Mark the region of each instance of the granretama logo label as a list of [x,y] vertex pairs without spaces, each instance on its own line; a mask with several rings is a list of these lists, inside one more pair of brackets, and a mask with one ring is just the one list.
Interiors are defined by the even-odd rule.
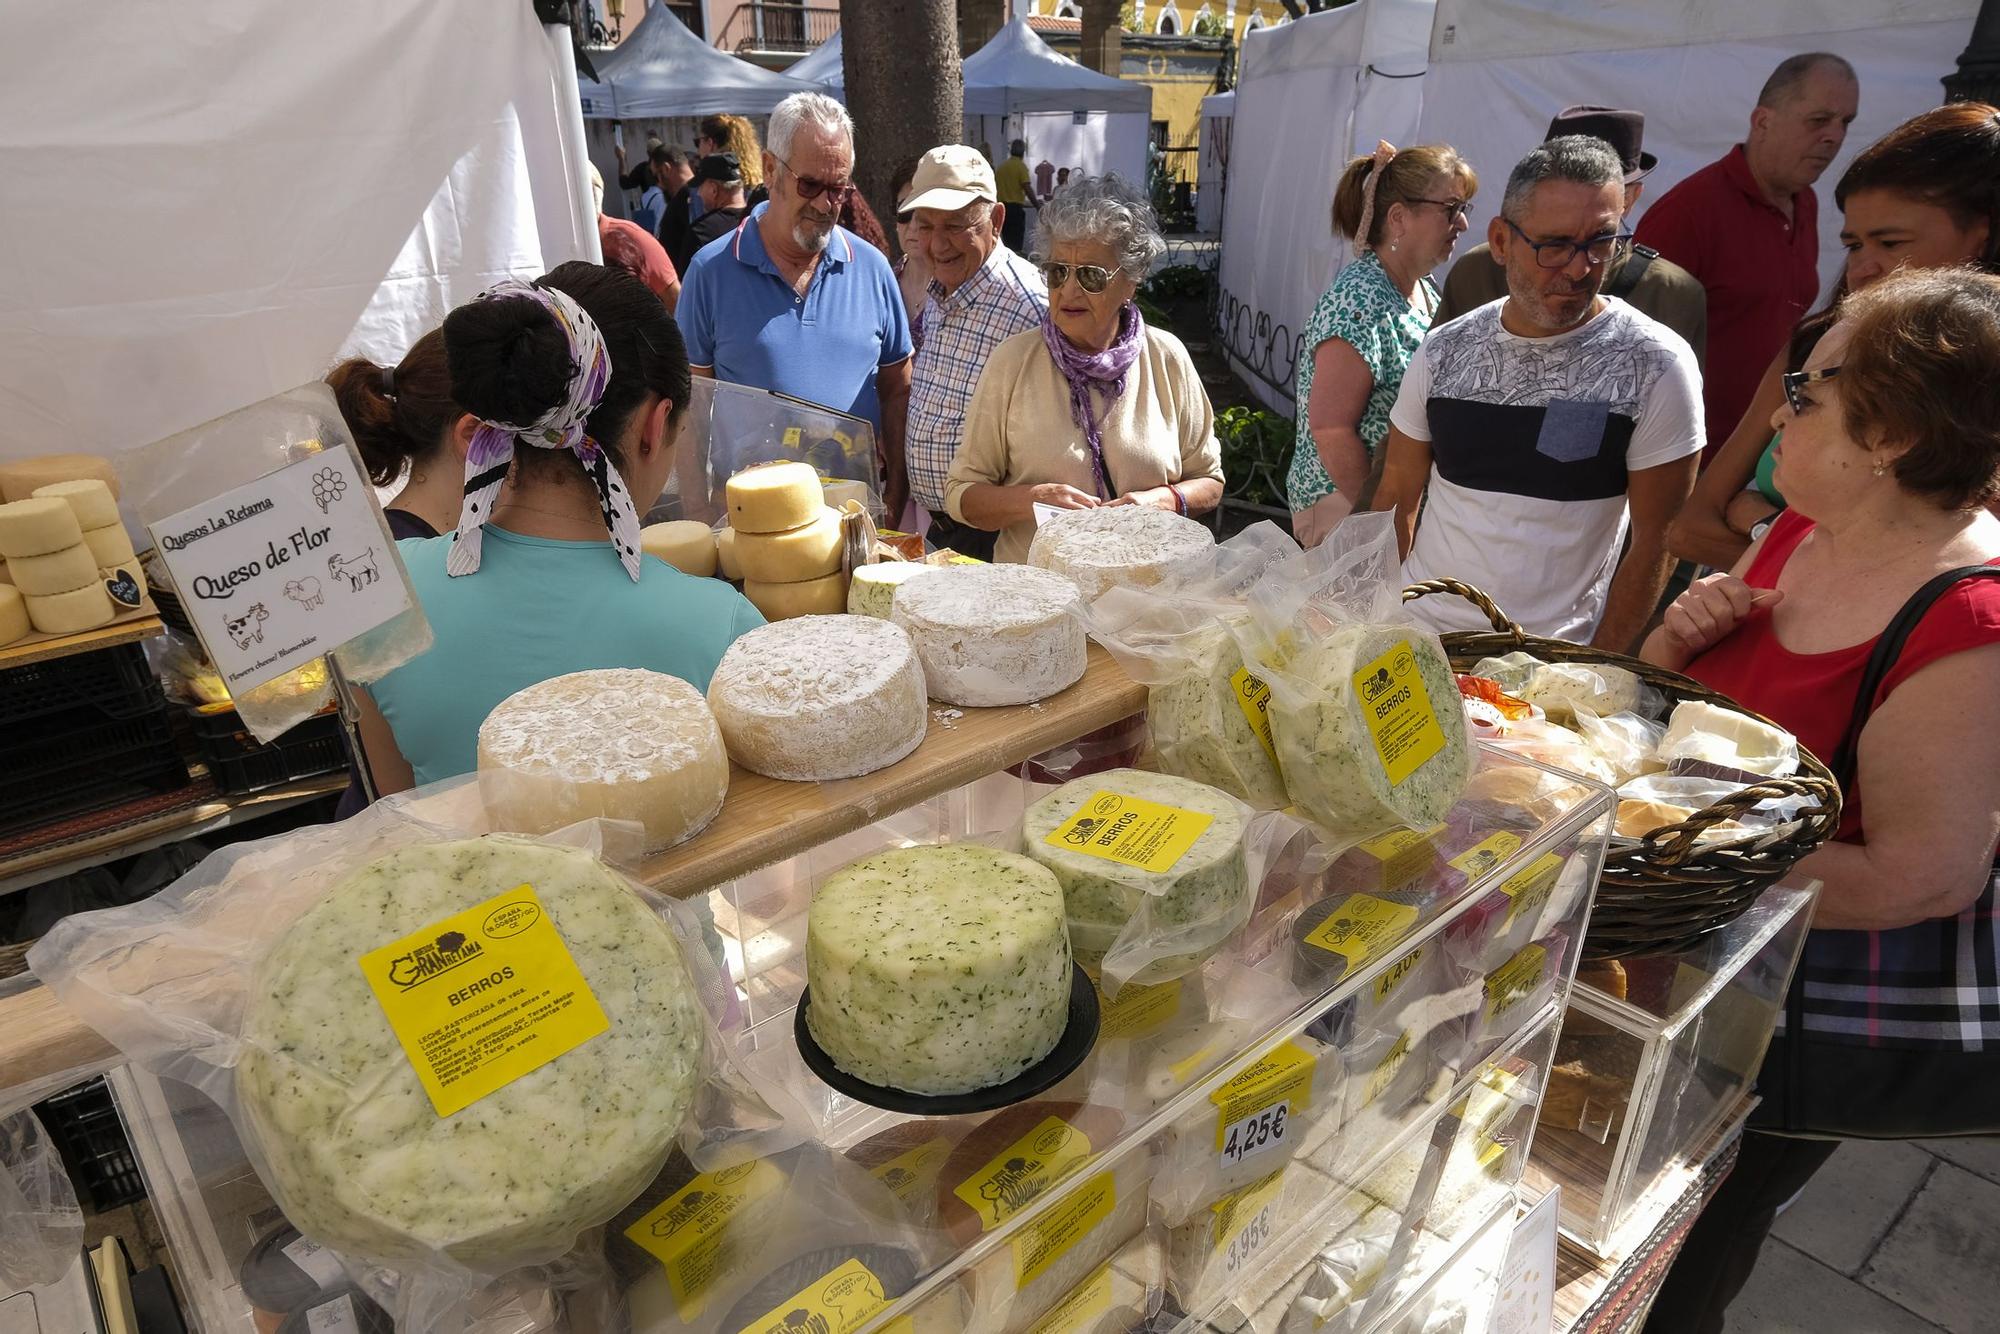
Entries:
[[387,976],[392,984],[405,991],[451,971],[462,965],[479,959],[483,952],[482,944],[460,932],[450,931],[442,934],[433,941],[419,946],[412,952],[398,956],[391,962]]

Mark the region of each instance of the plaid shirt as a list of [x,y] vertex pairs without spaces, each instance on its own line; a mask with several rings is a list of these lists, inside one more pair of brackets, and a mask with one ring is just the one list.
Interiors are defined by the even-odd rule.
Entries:
[[935,279],[921,317],[922,341],[914,361],[906,431],[906,460],[913,499],[929,511],[943,512],[946,476],[964,435],[966,408],[991,352],[1005,339],[1040,326],[1048,306],[1045,284],[1037,268],[1002,244],[997,246],[979,271],[949,295]]

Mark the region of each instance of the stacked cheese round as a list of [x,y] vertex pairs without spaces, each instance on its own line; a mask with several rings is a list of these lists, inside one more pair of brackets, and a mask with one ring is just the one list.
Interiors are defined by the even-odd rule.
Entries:
[[939,569],[934,575],[905,583],[893,594],[892,621],[909,632],[922,662],[931,697],[953,704],[982,707],[1027,704],[1050,697],[1077,681],[1085,673],[1087,644],[1076,587],[1058,575],[1020,565],[968,565]]
[[1213,534],[1203,525],[1180,515],[1136,505],[1066,511],[1042,522],[1030,546],[1028,564],[1063,575],[1074,582],[1087,603],[1113,586],[1142,588],[1203,569],[1214,548]]
[[[1029,807],[1023,818],[1023,834],[1028,855],[1052,870],[1063,887],[1074,947],[1088,965],[1108,951],[1143,904],[1149,910],[1146,928],[1158,940],[1160,957],[1135,980],[1149,983],[1167,980],[1197,966],[1247,918],[1252,905],[1245,842],[1245,808],[1222,791],[1185,779],[1126,768],[1072,780]],[[1097,855],[1059,832],[1080,816],[1096,824],[1074,829],[1113,829],[1122,815],[1138,810],[1142,820],[1150,818],[1133,800],[1189,812],[1175,821],[1207,822],[1193,842],[1163,871]],[[1085,837],[1084,844],[1097,848],[1102,840]]]
[[754,773],[789,781],[821,781],[859,776],[892,765],[915,749],[925,734],[927,710],[924,674],[908,635],[893,624],[872,618],[816,614],[763,626],[741,636],[725,652],[712,677],[707,698],[731,757]]
[[740,572],[746,596],[768,620],[844,611],[847,595],[841,515],[826,506],[817,473],[807,463],[779,462],[753,466],[728,479],[725,489],[732,533],[725,561]]
[[0,645],[10,643],[31,633],[32,626],[23,597],[18,590],[10,584],[0,584]]
[[[603,1222],[655,1177],[668,1154],[703,1072],[704,1020],[673,934],[626,883],[584,852],[492,836],[401,849],[343,878],[284,930],[256,970],[245,999],[236,1089],[247,1135],[260,1150],[262,1174],[286,1216],[307,1235],[348,1255],[381,1264],[434,1260],[440,1251],[462,1264],[496,1270],[565,1252],[581,1230]],[[524,885],[531,887],[608,1022],[609,1028],[448,1116],[439,1116],[356,958]]]
[[479,727],[478,772],[482,798],[495,828],[541,834],[593,817],[636,821],[644,827],[648,852],[663,850],[699,833],[722,808],[730,771],[717,723],[700,693],[680,678],[635,668],[577,672],[531,685],[502,701]]
[[655,556],[683,573],[699,577],[713,576],[717,570],[718,559],[716,534],[707,525],[691,520],[675,520],[641,528],[640,543],[642,553]]
[[939,567],[904,560],[891,560],[859,567],[853,571],[848,596],[847,609],[850,614],[871,616],[886,619],[890,618],[896,589],[910,579],[936,572]]
[[1058,1043],[1066,1027],[1072,968],[1060,885],[1048,870],[1025,857],[973,844],[896,848],[836,870],[814,895],[808,918],[807,963],[811,1036],[841,1070],[870,1084],[930,1095],[966,1092],[1005,1083],[1044,1059]]
[[129,535],[119,517],[115,493],[109,484],[93,476],[53,483],[34,490],[33,497],[62,499],[76,514],[84,543],[116,607],[136,607],[148,591]]
[[10,581],[22,594],[33,629],[48,634],[76,633],[109,622],[116,614],[73,508],[61,497],[33,497],[0,506],[0,556],[6,557]]

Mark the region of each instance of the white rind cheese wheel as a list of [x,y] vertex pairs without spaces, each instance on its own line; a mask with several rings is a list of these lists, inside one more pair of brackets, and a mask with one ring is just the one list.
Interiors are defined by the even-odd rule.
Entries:
[[923,672],[906,632],[881,620],[843,615],[813,615],[786,620],[749,631],[727,648],[711,679],[707,698],[731,757],[753,773],[788,781],[824,781],[868,774],[899,761],[921,744],[928,720]]
[[872,1084],[926,1094],[949,1094],[985,1088],[1010,1080],[1049,1055],[1066,1029],[1072,969],[1059,885],[1052,874],[1028,858],[974,844],[897,848],[836,870],[814,895],[808,920],[807,967],[811,999],[807,1021],[814,1040],[843,1071]]
[[116,616],[116,609],[103,585],[94,578],[86,587],[44,598],[27,594],[24,598],[33,628],[43,634],[71,634],[95,628],[111,621]]
[[83,478],[94,478],[105,482],[115,499],[120,493],[116,472],[108,460],[98,456],[85,454],[54,454],[0,462],[0,501],[12,502],[30,498],[37,489],[56,483]]
[[764,534],[740,531],[735,544],[736,558],[746,580],[768,583],[795,583],[836,573],[841,569],[844,543],[840,515],[823,507],[811,521],[790,531]]
[[55,498],[30,498],[0,505],[0,556],[12,560],[58,552],[82,543],[82,530],[71,507],[63,500]]
[[[98,571],[98,576],[115,605],[122,611],[136,608],[148,594],[149,588],[139,561],[131,560]],[[129,601],[121,600],[118,592],[113,591],[112,585],[121,579],[130,581],[130,591],[136,590],[136,597]]]
[[711,577],[716,573],[718,561],[716,535],[707,525],[691,520],[676,520],[641,528],[641,551],[659,558],[683,573],[699,577]]
[[670,675],[633,668],[575,672],[526,687],[500,703],[479,727],[478,772],[482,797],[496,828],[542,834],[595,816],[636,821],[645,828],[647,852],[659,852],[697,834],[720,811],[728,789],[729,769],[720,732],[702,696],[691,684]]
[[[494,1271],[561,1253],[581,1230],[610,1216],[658,1175],[702,1076],[703,1017],[675,939],[629,886],[586,853],[501,836],[404,848],[345,877],[288,927],[259,965],[247,995],[236,1087],[245,1127],[261,1147],[266,1182],[289,1220],[323,1245],[381,1264],[433,1259],[437,1253]],[[609,1022],[609,1028],[448,1117],[439,1117],[356,959],[524,884],[530,885]]]
[[1201,570],[1214,548],[1213,536],[1205,526],[1183,516],[1138,506],[1066,511],[1044,521],[1037,530],[1028,555],[1028,564],[1058,573],[1072,580],[1087,603],[1113,586],[1148,588],[1176,575]]
[[908,630],[920,656],[931,697],[953,704],[978,707],[1028,704],[1050,697],[1082,678],[1087,662],[1087,646],[1077,589],[1062,577],[1020,565],[952,566],[900,586],[893,597],[892,621]]
[[752,466],[730,477],[724,486],[731,526],[740,534],[765,534],[785,532],[811,523],[826,506],[818,475],[811,466],[800,462],[776,462]]
[[736,534],[734,529],[725,527],[716,534],[716,548],[719,577],[735,582],[743,581],[742,567],[736,556]]
[[889,619],[893,605],[895,589],[910,579],[936,571],[939,567],[913,562],[896,560],[861,566],[852,572],[847,607],[848,613]]
[[33,596],[53,596],[79,589],[97,581],[99,568],[88,547],[80,542],[73,546],[43,555],[11,557],[8,562],[12,581],[25,594]]
[[10,643],[30,634],[32,627],[23,596],[10,585],[0,585],[0,644]]
[[80,527],[86,531],[119,523],[117,502],[109,487],[103,481],[93,478],[81,478],[51,484],[33,490],[32,497],[61,499],[71,506],[77,517]]
[[831,615],[844,611],[847,594],[847,576],[843,573],[833,573],[820,578],[788,583],[771,583],[745,579],[743,586],[744,595],[768,621],[777,621],[805,615]]
[[121,523],[115,521],[108,525],[85,529],[82,535],[84,544],[89,548],[93,559],[101,569],[135,561],[136,553],[128,532]]
[[[1119,769],[1072,780],[1029,807],[1023,818],[1023,832],[1027,854],[1053,871],[1064,888],[1070,922],[1114,933],[1149,899],[1154,930],[1167,930],[1214,925],[1217,931],[1192,933],[1218,946],[1251,906],[1245,839],[1245,808],[1228,794],[1190,780],[1131,769]],[[1099,794],[1137,799],[1210,817],[1205,829],[1167,871],[1159,872],[1092,854],[1053,836],[1073,816],[1098,814],[1115,823],[1116,809],[1100,810]]]

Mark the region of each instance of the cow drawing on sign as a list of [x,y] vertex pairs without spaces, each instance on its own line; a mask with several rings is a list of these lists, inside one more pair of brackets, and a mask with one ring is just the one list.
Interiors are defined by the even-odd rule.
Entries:
[[323,602],[323,591],[319,580],[313,576],[288,582],[284,587],[284,596],[308,610],[319,607]]
[[261,643],[264,638],[263,622],[268,618],[268,611],[261,602],[252,605],[240,616],[226,618],[226,629],[232,639],[240,650],[247,650],[252,643]]
[[331,576],[346,580],[351,591],[357,591],[378,581],[378,574],[375,554],[372,547],[357,557],[349,557],[337,553],[329,557],[327,564]]

